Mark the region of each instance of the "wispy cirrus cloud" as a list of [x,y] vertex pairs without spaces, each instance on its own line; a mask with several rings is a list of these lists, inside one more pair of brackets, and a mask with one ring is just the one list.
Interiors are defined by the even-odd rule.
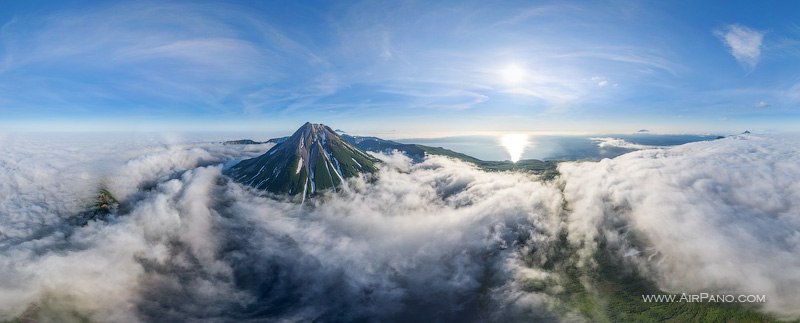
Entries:
[[[717,115],[726,106],[749,107],[762,99],[777,107],[784,105],[780,97],[739,95],[743,99],[715,98],[709,104],[708,93],[722,90],[720,68],[740,71],[736,65],[719,66],[706,61],[724,61],[728,53],[715,46],[700,48],[685,45],[713,37],[705,28],[700,31],[665,18],[662,11],[649,9],[647,5],[595,5],[583,3],[520,3],[499,7],[473,1],[443,4],[409,2],[385,3],[358,2],[318,3],[312,11],[307,4],[279,6],[256,3],[221,4],[126,2],[105,5],[55,6],[36,11],[0,12],[0,110],[8,119],[37,120],[43,115],[54,119],[151,117],[156,118],[193,117],[206,124],[219,117],[244,123],[259,120],[307,121],[346,115],[377,119],[417,113],[427,119],[447,111],[462,110],[466,126],[488,116],[524,115],[537,119],[551,112],[570,112],[563,120],[586,114],[630,116],[629,108],[636,108],[646,118],[675,106],[697,106],[696,112]],[[796,27],[787,32],[763,23],[771,32],[766,43],[762,32],[740,25],[725,25],[714,31],[744,68],[752,71],[769,51],[772,63],[796,54]],[[753,79],[730,85],[739,88],[764,87],[764,92],[782,90],[795,82],[791,64],[786,63],[771,81],[752,85]],[[501,71],[513,63],[525,68],[521,79],[510,83]]]
[[738,62],[751,70],[755,68],[761,59],[761,53],[764,36],[764,33],[739,24],[733,24],[716,29],[714,33],[729,49],[731,53]]
[[678,76],[686,71],[685,67],[677,63],[670,60],[664,56],[654,52],[650,49],[631,47],[598,47],[585,51],[583,50],[569,51],[562,53],[557,53],[552,56],[567,59],[571,58],[583,61],[592,60],[596,60],[601,62],[622,64],[635,69],[651,72],[656,71],[665,72],[672,76]]
[[[286,33],[258,19],[244,8],[232,5],[180,5],[120,3],[120,4],[75,10],[50,11],[40,15],[19,15],[1,28],[3,46],[0,71],[0,91],[11,105],[42,110],[46,107],[73,110],[80,106],[87,110],[103,108],[100,114],[116,111],[123,112],[132,106],[141,111],[160,112],[171,111],[237,111],[247,106],[252,95],[270,85],[277,90],[295,87],[297,80],[287,82],[296,70],[324,66],[324,58]],[[312,80],[325,70],[306,75]],[[176,104],[190,107],[177,109]]]

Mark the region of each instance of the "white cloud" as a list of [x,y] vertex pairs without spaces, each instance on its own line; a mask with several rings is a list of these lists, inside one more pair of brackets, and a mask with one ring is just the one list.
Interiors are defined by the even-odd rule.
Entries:
[[[169,247],[174,236],[192,246],[206,247],[213,239],[202,219],[204,202],[196,193],[184,187],[202,176],[205,182],[217,180],[206,170],[191,171],[180,180],[168,180],[171,176],[205,164],[221,163],[227,160],[251,156],[262,151],[265,147],[239,147],[214,144],[163,145],[163,138],[130,138],[106,135],[42,136],[25,136],[12,134],[0,150],[0,273],[0,320],[18,315],[32,304],[60,304],[79,309],[86,315],[102,321],[130,322],[138,320],[134,304],[139,301],[144,268],[140,263],[144,258],[159,263],[169,260]],[[102,183],[116,194],[131,201],[134,215],[111,220],[111,225],[91,221],[86,227],[74,227],[64,222],[89,206]],[[205,257],[203,267],[213,270],[217,264]],[[151,194],[145,189],[163,181]],[[180,197],[192,203],[174,203]]]
[[[548,318],[557,299],[545,293],[526,293],[524,283],[513,280],[543,279],[554,274],[525,268],[532,257],[548,257],[546,252],[522,255],[520,248],[547,250],[561,226],[559,190],[519,174],[485,173],[469,165],[443,158],[432,158],[416,166],[400,155],[388,157],[377,181],[353,179],[350,192],[326,195],[306,205],[261,196],[221,177],[221,162],[255,155],[269,147],[204,144],[154,145],[150,142],[116,140],[113,144],[91,138],[81,141],[25,140],[16,136],[10,145],[3,145],[0,160],[0,214],[14,215],[0,218],[0,316],[3,320],[18,315],[34,304],[72,308],[97,321],[212,320],[221,317],[247,319],[249,314],[291,320],[407,317],[410,321],[434,312],[441,318],[468,314],[480,309],[478,296],[488,280],[493,282],[486,299],[516,313]],[[91,203],[91,197],[101,180],[124,202],[121,213],[107,222],[91,222],[85,227],[73,227],[62,222]],[[495,312],[499,320],[510,314]]]
[[[304,205],[268,197],[225,179],[221,172],[223,161],[258,155],[268,146],[225,146],[217,144],[156,144],[164,141],[30,138],[8,135],[0,152],[0,320],[20,315],[31,303],[64,305],[99,321],[217,321],[229,319],[342,320],[397,318],[418,321],[435,312],[439,320],[485,313],[493,321],[557,319],[554,313],[565,313],[558,297],[560,273],[539,268],[553,256],[554,245],[563,231],[586,258],[603,238],[641,272],[669,291],[717,291],[767,294],[767,311],[797,317],[800,300],[800,216],[800,168],[796,164],[800,140],[780,137],[736,137],[655,150],[645,150],[598,162],[563,163],[558,183],[542,183],[532,176],[516,173],[486,173],[464,163],[436,157],[414,165],[401,155],[386,156],[377,178],[351,179],[349,192],[327,194]],[[101,180],[124,201],[121,211],[107,222],[91,222],[85,227],[68,226],[63,221],[86,207]],[[530,291],[530,283],[540,281],[554,282],[547,289]]]
[[645,145],[632,143],[622,139],[610,137],[592,137],[591,140],[598,142],[598,146],[601,148],[618,148],[639,150],[642,149],[664,148],[659,146]]
[[[296,70],[306,68],[313,72],[306,76],[309,81],[326,71],[324,59],[247,11],[232,5],[146,4],[125,3],[98,7],[82,11],[68,10],[34,16],[22,16],[13,24],[0,29],[6,49],[2,58],[3,70],[14,73],[14,77],[0,73],[0,87],[10,102],[31,106],[31,97],[55,103],[92,108],[96,98],[121,102],[172,101],[188,102],[199,108],[237,109],[255,99],[249,93],[258,92],[260,87],[270,84],[270,89],[291,91],[296,88],[286,80],[296,74]],[[44,74],[40,72],[43,66],[50,66]],[[92,80],[87,80],[84,75],[93,75]]]
[[592,76],[590,80],[595,83],[596,83],[598,87],[603,87],[609,84],[609,80],[607,78],[599,76]]
[[627,64],[639,73],[648,74],[652,74],[656,71],[664,72],[675,76],[679,75],[687,70],[684,66],[678,64],[664,57],[662,53],[656,53],[645,48],[627,47],[622,47],[618,48],[614,47],[598,47],[589,49],[591,51],[577,50],[571,51],[567,53],[556,53],[553,57],[565,58],[594,59]]
[[714,31],[714,34],[722,40],[726,44],[737,61],[751,69],[755,68],[761,57],[761,50],[764,33],[754,30],[742,25],[736,24],[728,25]]
[[761,100],[763,101],[759,101],[756,105],[756,107],[761,108],[765,108],[770,107],[770,103],[769,105],[766,101]]
[[623,254],[627,254],[643,273],[647,273],[665,290],[675,292],[717,292],[767,295],[766,309],[778,314],[797,317],[800,313],[797,306],[800,302],[800,222],[800,167],[793,161],[800,156],[800,138],[747,136],[693,143],[662,150],[644,150],[595,163],[567,163],[560,166],[565,186],[565,197],[575,211],[569,215],[570,238],[574,244],[594,245],[603,236]]

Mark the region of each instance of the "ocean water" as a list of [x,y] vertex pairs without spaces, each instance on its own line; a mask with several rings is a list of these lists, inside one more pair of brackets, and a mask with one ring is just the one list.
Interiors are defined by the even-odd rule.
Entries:
[[[639,148],[629,148],[636,145],[651,146],[673,146],[693,142],[717,139],[717,135],[670,135],[648,134],[604,134],[588,136],[568,135],[530,135],[527,142],[521,159],[559,160],[595,160],[605,158],[612,158],[633,151]],[[404,143],[412,143],[445,148],[466,154],[484,160],[509,160],[509,154],[506,148],[501,145],[501,136],[459,136],[457,137],[429,138],[415,138],[395,140]],[[607,144],[601,147],[599,138],[608,138],[619,139],[622,144],[617,146]]]

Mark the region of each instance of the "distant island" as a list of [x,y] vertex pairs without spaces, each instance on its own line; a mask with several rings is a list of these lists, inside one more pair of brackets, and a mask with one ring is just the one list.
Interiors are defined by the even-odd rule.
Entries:
[[274,143],[276,144],[281,143],[287,139],[289,137],[281,137],[277,138],[273,138],[263,142],[256,141],[249,139],[245,139],[226,141],[223,142],[223,145],[250,145],[261,144]]

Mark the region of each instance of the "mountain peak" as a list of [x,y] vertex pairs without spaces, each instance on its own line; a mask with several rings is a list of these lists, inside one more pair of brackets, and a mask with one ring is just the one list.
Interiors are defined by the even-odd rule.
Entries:
[[232,167],[227,173],[236,181],[257,188],[280,194],[286,193],[290,195],[303,194],[303,199],[325,189],[346,189],[346,178],[376,171],[376,159],[342,139],[340,135],[324,124],[306,122],[286,140],[278,144],[261,156],[243,161]]
[[323,139],[327,137],[326,133],[337,135],[333,130],[327,126],[323,124],[319,124],[307,122],[299,128],[289,139],[290,141],[297,136],[301,136],[305,139],[315,140],[319,137]]

